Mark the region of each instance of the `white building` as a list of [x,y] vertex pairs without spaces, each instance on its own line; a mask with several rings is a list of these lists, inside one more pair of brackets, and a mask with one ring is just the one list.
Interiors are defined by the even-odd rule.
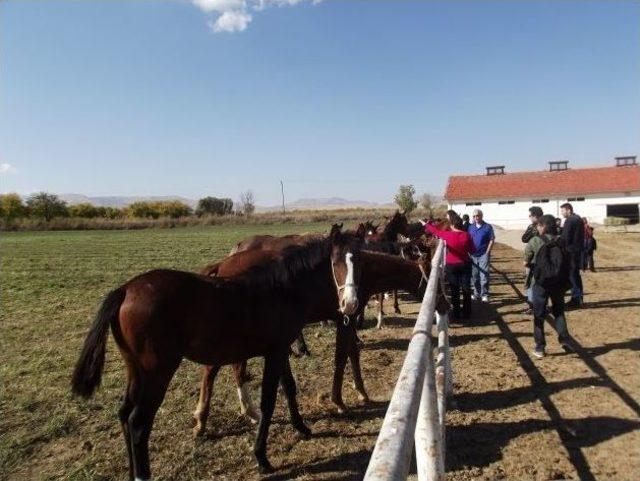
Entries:
[[450,208],[461,214],[471,214],[476,207],[482,210],[486,221],[506,229],[520,229],[529,225],[528,208],[534,205],[540,206],[545,213],[560,217],[560,205],[569,201],[578,215],[585,217],[592,223],[603,223],[606,216],[627,217],[631,223],[639,223],[640,199],[640,167],[634,157],[616,157],[616,165],[603,167],[568,169],[568,161],[550,162],[548,171],[537,171],[505,173],[504,166],[487,167],[486,175],[456,175],[449,178],[445,196]]

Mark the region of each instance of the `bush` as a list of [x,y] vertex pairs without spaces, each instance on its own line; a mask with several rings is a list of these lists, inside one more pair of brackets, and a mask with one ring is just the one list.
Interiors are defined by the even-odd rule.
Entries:
[[9,193],[4,195],[0,195],[0,217],[10,224],[14,219],[26,216],[27,213],[26,208],[22,201],[21,197],[15,193]]
[[74,205],[68,207],[69,217],[89,218],[94,218],[100,216],[100,212],[98,208],[93,205],[89,203],[82,203]]
[[167,217],[174,219],[181,217],[186,217],[192,215],[192,209],[187,205],[179,201],[170,201],[166,202],[157,202],[153,204],[156,210],[159,212],[160,216]]
[[198,216],[209,215],[216,215],[220,216],[225,215],[230,215],[233,211],[233,200],[226,198],[218,198],[209,196],[199,200],[197,206],[196,213]]
[[152,203],[148,202],[141,201],[139,202],[135,202],[127,206],[125,210],[126,212],[126,216],[132,218],[149,218],[156,219],[160,217],[160,213],[155,207]]

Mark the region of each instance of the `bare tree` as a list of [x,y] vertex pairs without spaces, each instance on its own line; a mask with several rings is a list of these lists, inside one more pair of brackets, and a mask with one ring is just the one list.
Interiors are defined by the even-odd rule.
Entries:
[[433,217],[433,212],[436,202],[434,196],[428,193],[424,193],[420,199],[420,204],[422,208],[426,211],[429,217]]
[[240,210],[246,215],[251,215],[255,210],[255,201],[253,192],[250,190],[245,191],[240,194],[239,203]]

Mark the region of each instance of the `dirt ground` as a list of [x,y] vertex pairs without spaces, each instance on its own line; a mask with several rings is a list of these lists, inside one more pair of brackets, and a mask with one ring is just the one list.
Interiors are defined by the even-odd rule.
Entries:
[[[533,359],[532,319],[521,312],[526,307],[521,296],[523,279],[520,252],[499,243],[493,258],[491,305],[474,305],[474,318],[466,324],[453,324],[451,330],[454,376],[454,397],[447,416],[447,480],[493,479],[526,480],[581,479],[634,480],[640,472],[640,254],[640,234],[605,234],[598,236],[599,248],[596,258],[598,272],[584,274],[586,307],[566,315],[578,353],[564,355],[548,325],[547,358]],[[364,380],[372,401],[366,405],[359,403],[347,368],[344,396],[350,412],[340,415],[327,403],[333,366],[334,328],[311,326],[304,329],[313,357],[293,360],[293,369],[298,382],[300,410],[315,436],[302,442],[289,423],[284,400],[279,396],[269,439],[268,456],[278,471],[272,475],[259,477],[251,451],[256,428],[240,414],[229,368],[223,369],[216,382],[207,436],[195,442],[191,435],[191,413],[196,404],[198,367],[191,363],[183,363],[158,414],[150,442],[153,479],[278,480],[362,480],[402,363],[419,304],[403,296],[402,315],[388,315],[386,329],[375,330],[372,311],[368,312],[367,328],[360,332],[365,343],[362,358]],[[116,414],[123,378],[122,367],[111,340],[102,390],[88,405],[64,400],[78,412],[70,429],[52,441],[35,445],[38,453],[11,470],[9,479],[125,479],[127,470],[125,452]],[[253,397],[258,400],[260,361],[250,361]]]

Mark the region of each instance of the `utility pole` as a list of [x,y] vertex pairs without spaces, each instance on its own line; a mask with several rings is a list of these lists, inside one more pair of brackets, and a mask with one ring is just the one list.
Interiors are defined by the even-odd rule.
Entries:
[[282,213],[284,216],[285,212],[285,202],[284,191],[283,182],[284,181],[280,180],[281,187],[282,201]]

